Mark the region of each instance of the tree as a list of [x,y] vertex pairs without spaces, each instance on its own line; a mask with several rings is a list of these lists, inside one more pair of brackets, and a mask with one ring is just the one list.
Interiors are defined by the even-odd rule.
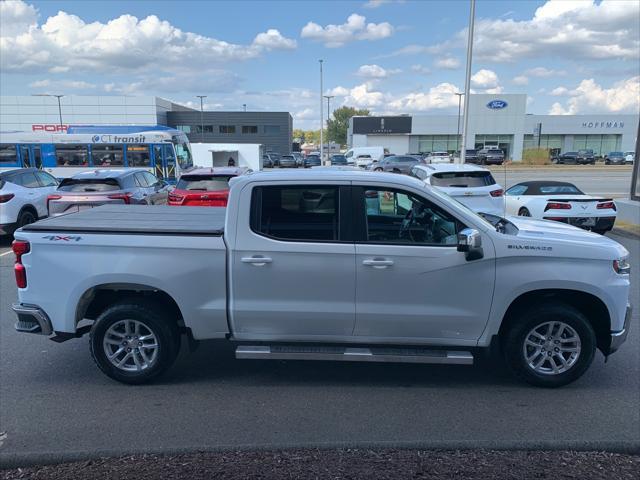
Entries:
[[302,144],[305,143],[305,136],[306,132],[304,130],[300,129],[294,129],[293,132],[293,140],[295,141],[299,141],[301,145]]
[[328,140],[335,142],[341,145],[346,145],[347,141],[347,134],[349,122],[349,119],[354,116],[367,116],[371,113],[366,109],[356,109],[352,107],[343,106],[333,111],[333,119],[328,119]]

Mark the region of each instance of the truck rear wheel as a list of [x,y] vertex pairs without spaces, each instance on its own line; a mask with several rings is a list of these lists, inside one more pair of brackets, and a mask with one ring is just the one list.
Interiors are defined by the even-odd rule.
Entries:
[[120,382],[131,384],[139,384],[148,382],[165,372],[175,362],[179,349],[180,339],[178,330],[173,320],[152,304],[145,304],[136,299],[119,303],[110,307],[99,316],[93,325],[90,336],[90,350],[93,358],[97,365],[106,375]]
[[559,387],[570,383],[581,377],[591,364],[595,355],[596,339],[592,326],[583,314],[569,305],[558,303],[553,303],[529,309],[513,322],[502,338],[503,350],[508,366],[518,377],[535,386],[548,387]]

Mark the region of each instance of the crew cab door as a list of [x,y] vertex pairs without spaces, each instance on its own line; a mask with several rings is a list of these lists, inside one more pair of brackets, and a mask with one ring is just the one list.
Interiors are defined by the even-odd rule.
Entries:
[[433,340],[442,344],[464,342],[471,344],[479,338],[488,320],[494,288],[495,263],[492,244],[484,247],[484,259],[468,261],[463,253],[457,251],[457,232],[465,226],[446,210],[414,192],[381,186],[354,183],[353,191],[356,250],[356,324],[354,335],[388,340],[396,338],[400,342]]
[[346,237],[348,225],[344,214],[350,212],[349,191],[348,183],[338,184],[317,183],[303,186],[283,183],[272,185],[247,185],[240,196],[234,244],[230,245],[230,320],[233,336],[239,339],[288,340],[319,340],[352,335],[355,321],[355,245]]

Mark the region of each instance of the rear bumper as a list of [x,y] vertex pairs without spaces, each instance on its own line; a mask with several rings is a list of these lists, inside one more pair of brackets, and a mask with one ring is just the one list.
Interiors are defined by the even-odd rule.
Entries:
[[15,329],[19,332],[36,334],[50,336],[53,332],[53,330],[51,322],[47,314],[40,307],[33,305],[13,304],[11,308],[16,314],[18,319],[15,325]]
[[631,318],[632,314],[632,307],[628,303],[626,310],[624,325],[622,330],[620,331],[611,332],[611,339],[609,349],[609,354],[613,353],[618,350],[620,346],[624,343],[627,337],[630,325]]

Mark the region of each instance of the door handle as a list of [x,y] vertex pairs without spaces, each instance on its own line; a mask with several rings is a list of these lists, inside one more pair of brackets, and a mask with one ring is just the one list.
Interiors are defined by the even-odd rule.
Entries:
[[272,263],[272,259],[268,257],[256,256],[252,256],[254,257],[242,257],[241,260],[244,263],[253,264],[251,265],[259,266],[263,266],[267,264]]
[[383,259],[368,259],[361,262],[366,266],[371,266],[374,268],[381,269],[386,268],[393,265],[394,264],[393,260]]

